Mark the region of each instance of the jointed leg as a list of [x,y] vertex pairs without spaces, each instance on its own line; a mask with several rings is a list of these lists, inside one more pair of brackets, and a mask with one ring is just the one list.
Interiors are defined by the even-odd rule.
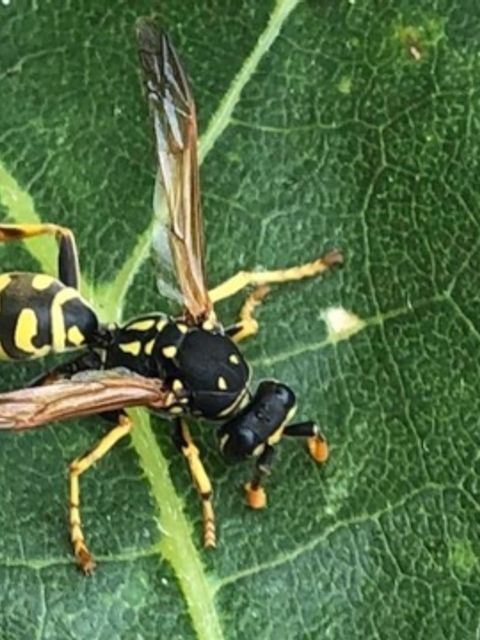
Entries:
[[326,440],[320,431],[319,427],[313,422],[309,421],[307,422],[299,423],[288,426],[284,429],[283,435],[286,436],[307,438],[307,443],[310,454],[316,462],[323,463],[328,459],[329,452],[327,442]]
[[231,296],[248,286],[260,286],[293,281],[315,276],[324,272],[334,265],[339,265],[343,264],[343,257],[338,251],[333,251],[316,260],[299,266],[297,266],[286,269],[270,271],[250,272],[241,271],[220,285],[209,291],[209,295],[213,303]]
[[105,437],[101,439],[91,451],[82,457],[76,459],[71,463],[69,471],[70,481],[70,535],[73,548],[74,554],[81,569],[87,574],[92,573],[95,568],[95,563],[91,554],[87,547],[83,533],[81,522],[79,507],[80,503],[80,495],[79,480],[80,476],[105,455],[117,442],[131,431],[133,425],[131,420],[125,415],[121,413],[117,426],[110,431]]
[[257,333],[258,331],[258,322],[253,316],[254,309],[260,304],[269,292],[270,288],[266,286],[256,287],[246,299],[241,309],[239,316],[239,321],[234,325],[227,328],[226,332],[235,342],[239,342]]
[[246,499],[247,505],[254,509],[261,509],[266,507],[267,499],[265,491],[261,484],[264,477],[270,473],[270,468],[273,460],[274,450],[272,446],[267,444],[264,450],[257,460],[256,463],[254,475],[252,481],[245,485]]
[[175,429],[176,429],[175,438],[176,442],[187,461],[191,475],[197,491],[202,501],[203,537],[205,547],[216,547],[216,539],[215,518],[212,501],[212,485],[199,456],[199,451],[193,442],[187,423],[181,419],[177,419]]
[[0,242],[5,242],[23,240],[43,235],[54,235],[59,247],[58,268],[59,279],[66,285],[78,289],[79,283],[79,271],[78,256],[75,239],[73,234],[69,229],[53,224],[46,223],[44,224],[22,224],[16,225],[4,224],[0,224]]

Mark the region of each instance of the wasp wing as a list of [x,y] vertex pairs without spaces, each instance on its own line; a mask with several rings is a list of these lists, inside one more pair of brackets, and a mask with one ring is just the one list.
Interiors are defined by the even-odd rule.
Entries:
[[[212,314],[212,304],[209,297],[205,274],[203,227],[200,200],[197,146],[197,129],[195,105],[186,75],[175,51],[167,35],[157,31],[149,20],[143,19],[138,22],[137,31],[139,54],[147,96],[153,119],[158,165],[154,199],[155,227],[154,232],[154,247],[159,263],[158,285],[161,292],[182,302],[189,317],[195,322]],[[178,283],[181,294],[172,283],[172,274]]]
[[32,387],[0,394],[0,430],[8,429],[19,430],[33,428],[50,422],[122,409],[133,406],[146,406],[158,411],[166,408],[173,400],[172,393],[164,387],[161,380],[107,371],[91,372],[67,380],[63,379],[45,386]]

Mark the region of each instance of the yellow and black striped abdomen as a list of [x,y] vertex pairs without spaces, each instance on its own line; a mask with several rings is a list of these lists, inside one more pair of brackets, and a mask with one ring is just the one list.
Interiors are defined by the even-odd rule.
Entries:
[[58,352],[83,346],[90,341],[98,328],[98,320],[94,312],[76,289],[64,285],[56,279],[45,274],[25,273],[16,272],[0,274],[0,360],[21,360],[41,357],[50,352]]

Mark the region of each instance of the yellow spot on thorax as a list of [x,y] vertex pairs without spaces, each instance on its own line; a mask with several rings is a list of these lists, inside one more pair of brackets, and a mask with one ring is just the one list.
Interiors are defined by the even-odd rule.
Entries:
[[128,325],[128,329],[131,329],[141,331],[145,331],[150,329],[154,327],[156,323],[155,319],[149,319],[145,320],[140,320],[131,324]]
[[139,355],[142,345],[141,341],[134,341],[127,343],[123,344],[119,344],[119,347],[123,352],[128,353],[135,356]]
[[167,358],[174,358],[177,352],[177,348],[173,345],[165,347],[162,350],[163,355]]
[[178,392],[183,390],[184,387],[180,379],[175,379],[172,384],[172,387],[173,391]]
[[237,365],[241,362],[240,361],[239,357],[235,354],[231,354],[228,359],[230,363]]
[[38,291],[44,290],[48,288],[56,280],[49,275],[43,274],[36,274],[32,280],[31,284],[32,288]]
[[155,343],[155,339],[152,339],[144,345],[144,351],[146,355],[151,355]]
[[228,386],[226,381],[224,377],[223,376],[219,376],[217,380],[217,385],[220,390],[227,390]]
[[210,320],[208,319],[203,322],[202,327],[205,331],[212,331],[215,327],[214,323]]
[[184,334],[188,332],[188,327],[186,324],[182,323],[177,323],[176,326],[179,331],[183,334]]

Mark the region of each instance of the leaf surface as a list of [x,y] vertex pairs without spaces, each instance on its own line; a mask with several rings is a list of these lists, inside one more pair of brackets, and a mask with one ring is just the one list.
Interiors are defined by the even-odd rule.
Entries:
[[[183,462],[171,442],[168,422],[138,411],[131,443],[122,443],[82,480],[82,513],[90,545],[101,565],[93,578],[87,580],[74,569],[67,536],[67,464],[109,429],[96,419],[54,425],[25,434],[0,435],[0,634],[1,640],[91,638],[238,640],[256,638],[474,638],[479,634],[479,364],[479,152],[480,10],[469,0],[426,2],[210,2],[161,2],[161,22],[169,29],[190,75],[198,104],[209,283],[215,285],[239,269],[281,267],[312,259],[327,248],[340,247],[348,258],[344,271],[277,289],[259,310],[260,334],[244,346],[256,380],[273,376],[293,386],[299,398],[299,419],[317,418],[331,444],[331,459],[323,468],[314,465],[299,442],[282,442],[268,485],[270,507],[263,513],[248,512],[242,504],[241,486],[250,473],[248,466],[226,467],[216,450],[213,427],[199,424],[194,431],[213,481],[221,545],[213,554],[200,549],[200,508]],[[155,161],[145,102],[142,98],[134,42],[135,18],[153,11],[143,0],[130,7],[88,2],[81,6],[5,1],[0,7],[0,213],[9,222],[44,220],[72,227],[79,243],[85,291],[104,319],[116,320],[167,307],[155,292],[153,266],[147,258]],[[55,270],[54,244],[32,241],[28,246],[0,246],[2,270]],[[17,388],[41,370],[41,362],[23,366],[2,365],[2,388]],[[241,301],[241,296],[217,306],[225,325],[233,322]]]

